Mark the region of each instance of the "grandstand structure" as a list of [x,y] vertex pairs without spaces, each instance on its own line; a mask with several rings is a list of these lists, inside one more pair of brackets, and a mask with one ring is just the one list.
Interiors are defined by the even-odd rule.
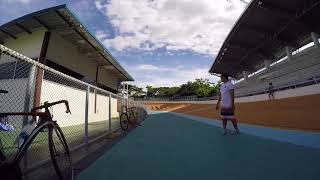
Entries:
[[239,82],[236,84],[237,90],[235,91],[237,96],[242,96],[266,93],[269,83],[273,83],[274,87],[278,90],[282,90],[315,84],[319,82],[320,70],[320,56],[319,41],[320,25],[316,20],[320,11],[319,1],[299,1],[253,0],[238,20],[224,42],[209,72],[213,74],[227,73]]
[[[229,74],[236,83],[235,93],[236,97],[235,101],[236,117],[240,124],[245,124],[301,131],[320,131],[320,113],[318,110],[320,99],[320,45],[319,40],[320,28],[320,24],[317,20],[320,14],[320,0],[307,0],[303,1],[299,0],[252,0],[237,21],[222,45],[209,72],[213,75],[219,75],[223,73]],[[219,111],[215,110],[215,106],[217,102],[214,98],[201,101],[172,101],[168,102],[162,101],[144,102],[150,109],[156,111],[163,111],[194,116],[211,120],[220,119]],[[269,99],[269,83],[273,83],[274,99]]]
[[320,49],[315,46],[312,46],[307,49],[294,55],[291,61],[286,58],[280,62],[275,64],[268,69],[264,69],[264,70],[249,77],[248,77],[246,81],[242,80],[236,84],[236,96],[240,97],[249,95],[262,94],[268,92],[268,84],[272,83],[278,91],[284,90],[292,88],[296,88],[320,83]]

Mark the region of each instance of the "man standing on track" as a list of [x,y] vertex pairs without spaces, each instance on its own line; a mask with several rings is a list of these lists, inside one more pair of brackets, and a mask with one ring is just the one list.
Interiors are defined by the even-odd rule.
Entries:
[[269,96],[269,100],[274,100],[275,99],[274,94],[274,87],[272,83],[272,82],[269,83],[268,92]]
[[234,93],[234,86],[229,78],[228,74],[222,74],[221,76],[221,80],[223,83],[220,88],[220,90],[219,99],[216,106],[217,111],[219,109],[219,105],[221,101],[221,107],[220,111],[221,115],[221,118],[223,122],[223,127],[224,131],[222,135],[226,135],[227,134],[227,130],[226,128],[228,119],[229,121],[230,119],[232,123],[235,130],[232,134],[240,134],[240,132],[237,126],[237,122],[236,120],[234,110],[235,112]]

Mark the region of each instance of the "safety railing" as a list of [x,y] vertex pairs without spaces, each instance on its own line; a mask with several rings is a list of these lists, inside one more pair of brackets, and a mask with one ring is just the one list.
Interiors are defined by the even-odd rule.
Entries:
[[214,100],[218,99],[218,96],[204,97],[198,98],[200,97],[192,96],[182,96],[178,97],[154,97],[138,98],[134,98],[135,101],[160,101],[158,102],[165,101],[207,101]]
[[[123,104],[145,108],[142,104],[128,100],[123,97],[100,88],[55,70],[19,53],[12,50],[0,44],[0,88],[9,92],[5,94],[0,94],[0,112],[29,112],[35,106],[40,105],[47,101],[50,102],[61,100],[67,100],[70,106],[71,114],[66,114],[64,107],[59,105],[52,108],[53,119],[61,126],[62,130],[65,135],[71,151],[76,150],[89,144],[120,129],[119,112]],[[18,147],[17,143],[21,137],[21,133],[26,124],[30,120],[26,117],[14,117],[11,119],[0,119],[0,125],[11,125],[16,129],[13,131],[4,131],[0,129],[0,148],[9,158],[13,156]],[[48,141],[46,136],[38,136],[29,149],[27,157],[23,164],[24,168],[27,172],[49,162],[50,156],[48,148]],[[38,173],[48,173],[46,171]]]

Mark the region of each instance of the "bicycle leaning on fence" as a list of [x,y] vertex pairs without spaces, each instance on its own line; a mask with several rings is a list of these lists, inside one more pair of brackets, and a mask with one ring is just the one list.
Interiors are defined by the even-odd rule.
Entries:
[[[29,112],[16,112],[0,113],[0,119],[6,119],[6,121],[10,121],[7,117],[14,116],[32,117],[32,120],[35,125],[34,129],[32,130],[30,134],[24,134],[24,139],[16,154],[14,155],[13,159],[9,161],[2,150],[2,147],[0,147],[0,174],[1,180],[22,180],[23,178],[22,169],[21,171],[20,163],[27,151],[30,146],[37,136],[41,133],[48,133],[48,138],[49,150],[53,166],[60,180],[73,180],[73,170],[70,152],[64,135],[60,127],[57,122],[52,119],[52,116],[48,108],[58,104],[65,104],[66,108],[66,113],[70,113],[68,101],[64,100],[55,102],[51,103],[44,103],[44,105],[34,108]],[[0,90],[0,93],[7,93],[7,91]],[[36,111],[44,109],[44,112],[38,112]],[[1,138],[0,143],[1,145]]]
[[138,108],[136,107],[132,107],[128,108],[127,106],[122,106],[122,111],[120,117],[120,125],[122,129],[122,130],[126,131],[130,128],[128,127],[137,127],[135,126],[140,125],[139,119],[139,115]]

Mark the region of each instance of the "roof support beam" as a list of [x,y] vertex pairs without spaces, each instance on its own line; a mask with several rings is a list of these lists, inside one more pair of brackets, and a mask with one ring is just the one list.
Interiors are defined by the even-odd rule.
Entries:
[[75,28],[79,28],[76,26],[67,26],[63,27],[55,28],[51,29],[51,31],[56,31],[69,30],[67,29],[73,30]]
[[105,52],[105,50],[100,50],[102,51],[97,50],[99,51],[89,51],[85,53],[94,53]]
[[243,75],[244,81],[247,81],[248,79],[248,71],[243,71]]
[[319,39],[319,35],[313,32],[311,32],[311,36],[314,43],[315,47],[319,48],[320,46]]
[[[107,52],[103,51],[103,53],[99,50],[88,40],[81,34],[77,28],[73,28],[74,31],[84,40],[94,49],[96,50],[94,51],[97,51],[102,58],[107,59],[107,58],[102,54]],[[72,27],[73,26],[59,11],[55,11],[57,15],[69,25],[69,27]],[[125,74],[119,70],[116,66],[114,66],[115,68],[116,69],[125,77],[127,78]],[[81,25],[80,26],[81,28]]]
[[49,30],[50,29],[49,26],[42,22],[38,17],[34,16],[33,17],[34,21],[35,20],[44,27]]
[[289,61],[291,61],[293,57],[292,52],[292,48],[288,46],[285,48],[286,54],[287,56]]
[[109,70],[115,69],[113,65],[104,65],[104,67],[103,65],[104,69]]
[[[95,52],[99,52],[99,54],[103,57],[105,56],[101,55],[101,54],[98,49],[87,40],[76,28],[71,28],[84,40],[94,49],[95,49]],[[72,27],[72,24],[68,21],[67,20],[59,11],[55,11],[57,15],[69,25],[69,27]]]
[[[40,104],[41,97],[42,81],[43,83],[44,70],[38,67],[37,70],[35,86],[34,94],[34,98],[33,107],[38,107]],[[38,62],[44,64],[46,63],[47,51],[48,51],[49,43],[51,35],[51,32],[49,31],[45,32],[45,33],[42,45]]]
[[17,37],[8,32],[7,32],[4,30],[0,29],[0,33],[1,32],[9,36],[14,39],[17,39]]
[[269,70],[271,66],[269,65],[271,65],[271,61],[269,60],[265,60],[264,62],[266,70],[268,71]]
[[32,34],[32,32],[28,30],[28,29],[17,23],[15,23],[15,25],[29,34]]

